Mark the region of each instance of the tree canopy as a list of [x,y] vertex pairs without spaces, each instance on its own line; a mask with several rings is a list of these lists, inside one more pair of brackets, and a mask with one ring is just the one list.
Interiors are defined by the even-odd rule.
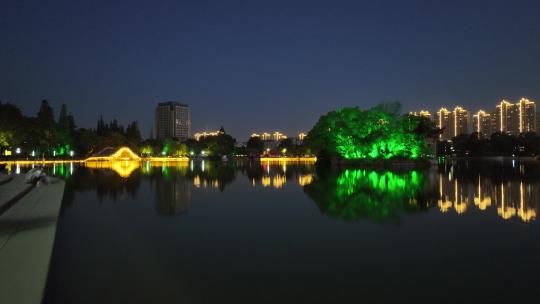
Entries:
[[307,139],[308,146],[319,156],[335,156],[347,159],[388,159],[397,157],[414,159],[424,156],[427,152],[426,138],[434,129],[422,118],[417,116],[399,116],[399,103],[379,105],[368,110],[362,110],[357,107],[343,108],[324,114],[308,134]]

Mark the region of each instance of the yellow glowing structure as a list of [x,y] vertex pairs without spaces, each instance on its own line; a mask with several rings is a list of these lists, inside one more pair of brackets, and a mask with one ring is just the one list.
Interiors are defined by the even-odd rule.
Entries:
[[417,112],[416,111],[412,112],[409,112],[409,115],[424,117],[431,119],[432,115],[428,110],[421,110]]
[[262,162],[315,162],[317,161],[317,157],[261,157],[260,160]]
[[142,157],[140,157],[129,148],[127,147],[121,147],[114,153],[108,156],[96,156],[90,157],[83,161],[86,161],[84,162],[101,161],[118,161],[122,160],[135,161],[140,161]]
[[264,132],[261,136],[262,140],[270,140],[270,136],[272,136],[268,133]]
[[496,106],[496,110],[499,111],[499,130],[501,133],[507,131],[506,121],[508,118],[508,109],[513,106],[512,105],[511,103],[503,99],[500,103],[500,104]]
[[302,141],[303,141],[307,135],[305,133],[301,132],[300,134],[299,132],[298,139]]
[[144,159],[146,160],[157,163],[161,163],[178,162],[186,162],[186,163],[190,160],[189,157],[149,157]]
[[10,150],[5,150],[4,152],[4,156],[11,156],[12,155],[12,151]]
[[273,133],[274,140],[277,141],[284,139],[285,139],[288,137],[286,136],[280,132],[278,131],[277,131]]
[[525,132],[536,131],[535,125],[536,123],[535,119],[536,117],[536,110],[535,103],[525,98],[521,98],[519,102],[516,104],[519,108],[519,132],[521,133]]
[[255,137],[260,137],[260,134],[254,133],[252,133],[250,137],[254,138]]
[[440,134],[440,138],[447,138],[451,137],[448,130],[449,128],[451,112],[447,109],[443,107],[437,113],[437,124],[438,128],[443,129],[445,129],[444,130],[443,134]]
[[220,130],[216,131],[211,131],[209,132],[205,131],[201,132],[197,132],[194,134],[194,138],[198,141],[202,138],[212,136],[217,136],[224,133]]
[[454,136],[456,136],[462,134],[468,133],[468,115],[469,115],[467,110],[460,106],[456,106],[453,112]]
[[480,110],[475,114],[473,116],[474,131],[482,135],[490,136],[491,132],[491,115],[483,110]]

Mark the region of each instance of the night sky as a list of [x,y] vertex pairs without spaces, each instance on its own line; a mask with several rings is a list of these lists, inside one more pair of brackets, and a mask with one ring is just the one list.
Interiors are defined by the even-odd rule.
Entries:
[[0,2],[0,100],[17,104],[28,115],[35,115],[42,99],[48,99],[58,112],[61,103],[66,103],[80,127],[93,127],[100,114],[106,119],[118,118],[124,124],[132,120],[138,120],[145,138],[149,136],[156,102],[171,100],[187,103],[192,109],[192,131],[217,129],[221,126],[242,142],[253,132],[280,130],[289,135],[309,130],[321,114],[342,106],[370,107],[380,102],[401,100],[404,111],[426,108],[433,111],[442,106],[462,105],[475,112],[480,107],[491,109],[500,98],[515,100],[523,96],[540,101],[540,1],[364,1],[191,1],[130,1],[114,3],[93,1],[30,1],[18,0]]

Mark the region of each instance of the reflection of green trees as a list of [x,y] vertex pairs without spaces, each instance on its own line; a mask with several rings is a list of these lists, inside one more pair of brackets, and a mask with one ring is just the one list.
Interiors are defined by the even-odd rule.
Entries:
[[304,191],[315,201],[321,211],[329,216],[346,220],[357,220],[361,218],[367,218],[376,220],[397,219],[401,212],[411,213],[425,210],[429,207],[428,196],[427,179],[424,172],[416,171],[401,173],[387,171],[357,170],[346,170],[340,173],[336,172],[321,175],[310,184],[304,187]]

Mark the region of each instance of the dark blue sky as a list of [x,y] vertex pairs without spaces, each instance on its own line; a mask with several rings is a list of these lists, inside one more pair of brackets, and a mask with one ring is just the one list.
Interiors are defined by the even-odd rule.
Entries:
[[401,101],[405,111],[421,108],[435,109],[441,106],[463,105],[474,111],[481,107],[491,109],[500,98],[517,99],[523,95],[538,101],[540,96],[540,1],[291,1],[130,1],[113,3],[92,1],[82,4],[77,1],[31,1],[17,0],[0,3],[0,101],[17,103],[26,114],[34,115],[41,99],[47,98],[56,109],[64,102],[72,112],[79,126],[93,127],[100,113],[107,119],[117,118],[123,123],[138,119],[145,137],[150,133],[155,105],[158,101],[175,100],[191,105],[193,130],[224,128],[242,141],[253,131],[280,130],[290,135],[309,130],[321,114],[342,106],[369,107],[383,101]]

